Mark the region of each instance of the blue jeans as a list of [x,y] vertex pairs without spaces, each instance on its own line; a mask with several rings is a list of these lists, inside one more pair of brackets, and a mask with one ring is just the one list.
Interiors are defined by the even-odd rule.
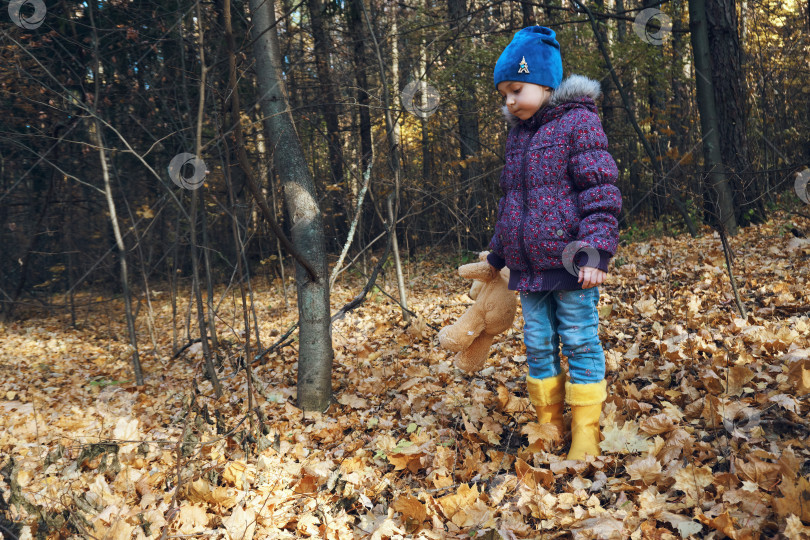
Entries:
[[562,351],[568,359],[570,381],[575,384],[587,384],[601,381],[605,375],[605,357],[598,334],[598,318],[597,305],[599,298],[598,286],[581,290],[562,290],[520,293],[524,322],[524,337],[530,376],[539,379],[556,376],[561,373],[559,350],[560,340],[563,344]]

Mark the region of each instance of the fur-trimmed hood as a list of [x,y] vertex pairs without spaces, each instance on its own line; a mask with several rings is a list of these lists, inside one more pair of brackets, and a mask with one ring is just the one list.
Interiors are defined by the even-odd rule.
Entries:
[[601,94],[601,90],[599,82],[584,76],[575,74],[569,76],[562,81],[557,89],[553,91],[548,104],[539,110],[531,117],[524,121],[512,114],[505,104],[502,108],[504,116],[512,127],[519,124],[536,124],[540,125],[574,107],[586,107],[597,113],[595,102]]

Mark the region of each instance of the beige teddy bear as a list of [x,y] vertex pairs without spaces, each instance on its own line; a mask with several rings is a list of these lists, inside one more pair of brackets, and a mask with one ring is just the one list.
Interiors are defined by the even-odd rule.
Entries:
[[498,272],[486,261],[487,251],[480,254],[481,262],[467,264],[459,267],[459,274],[465,278],[476,280],[469,294],[476,302],[460,317],[456,323],[441,330],[438,336],[440,344],[443,348],[456,352],[455,366],[469,373],[477,372],[484,367],[490,347],[496,335],[505,331],[511,326],[516,314],[517,301],[515,293],[508,289],[509,269],[505,268]]

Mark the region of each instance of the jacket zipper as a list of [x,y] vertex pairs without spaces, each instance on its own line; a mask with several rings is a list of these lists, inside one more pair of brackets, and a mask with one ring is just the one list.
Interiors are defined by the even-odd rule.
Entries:
[[528,194],[529,184],[526,175],[526,171],[527,151],[533,137],[533,133],[530,133],[524,146],[522,154],[521,179],[523,183],[522,190],[523,201],[519,231],[519,239],[521,251],[521,255],[525,261],[528,271],[530,284],[533,279],[532,266],[526,249],[524,233],[526,219],[528,212]]

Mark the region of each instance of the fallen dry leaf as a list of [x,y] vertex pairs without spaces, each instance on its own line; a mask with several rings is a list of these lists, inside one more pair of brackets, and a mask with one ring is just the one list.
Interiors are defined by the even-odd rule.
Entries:
[[252,540],[255,533],[256,525],[256,513],[253,508],[243,509],[241,505],[236,505],[231,514],[222,520],[228,534],[230,540]]
[[791,479],[787,477],[782,477],[782,481],[779,485],[779,489],[783,496],[779,498],[774,498],[774,507],[778,515],[784,517],[791,515],[795,515],[803,521],[810,522],[810,480],[806,477],[801,477],[796,480]]
[[631,480],[637,480],[641,481],[646,485],[652,485],[660,479],[662,475],[662,469],[661,464],[651,455],[646,457],[637,459],[626,465],[626,469],[629,475]]
[[414,497],[408,496],[402,496],[395,500],[391,507],[397,512],[400,512],[405,520],[406,529],[410,532],[416,531],[421,525],[427,517],[427,510],[425,504]]

